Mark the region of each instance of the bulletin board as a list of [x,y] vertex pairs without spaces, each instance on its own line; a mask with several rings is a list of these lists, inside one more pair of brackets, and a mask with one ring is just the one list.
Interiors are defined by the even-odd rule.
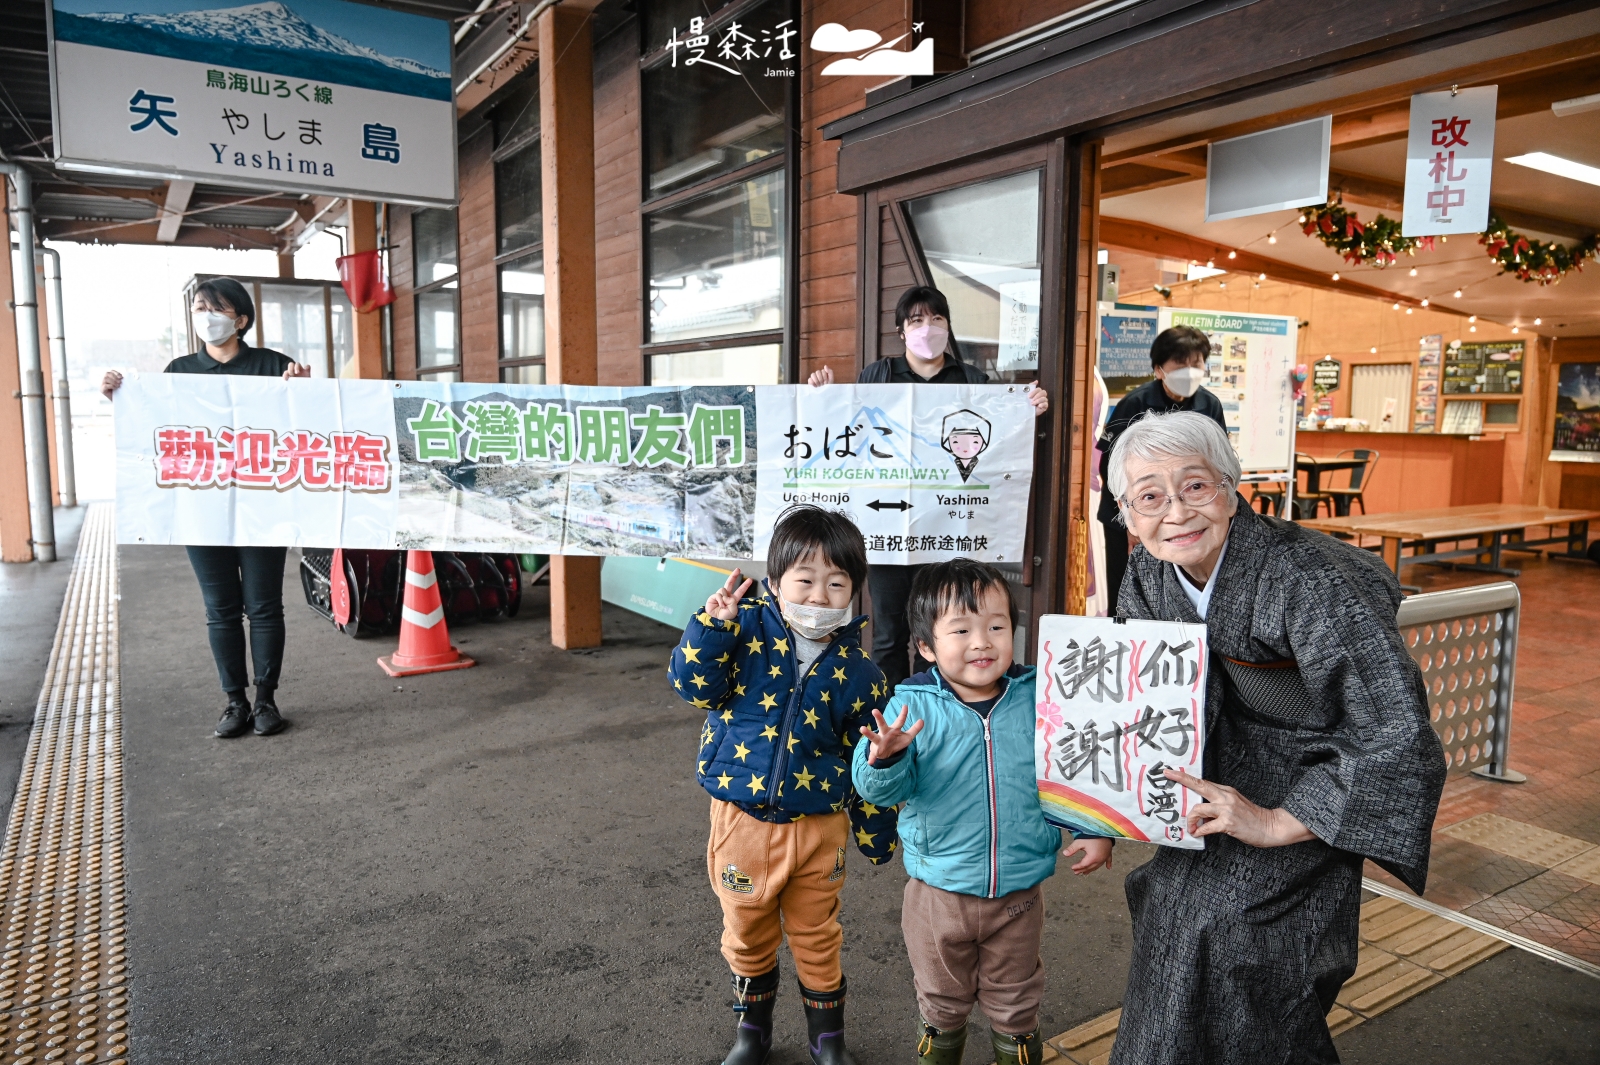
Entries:
[[1293,471],[1296,406],[1291,372],[1296,364],[1298,324],[1296,317],[1162,307],[1157,331],[1184,324],[1201,329],[1212,340],[1206,387],[1221,401],[1230,438],[1245,472]]

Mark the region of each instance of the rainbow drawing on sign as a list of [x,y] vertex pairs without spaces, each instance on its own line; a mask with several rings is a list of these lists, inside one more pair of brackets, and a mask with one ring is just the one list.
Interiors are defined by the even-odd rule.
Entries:
[[1127,818],[1106,804],[1099,802],[1076,790],[1053,781],[1039,780],[1038,784],[1040,801],[1046,820],[1055,825],[1083,834],[1131,839],[1143,842],[1152,841]]

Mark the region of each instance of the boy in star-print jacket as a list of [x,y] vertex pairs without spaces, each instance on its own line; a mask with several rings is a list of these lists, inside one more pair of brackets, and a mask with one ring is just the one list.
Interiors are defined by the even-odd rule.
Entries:
[[770,1050],[772,1008],[778,984],[778,948],[787,932],[807,1013],[811,1059],[819,1065],[850,1063],[843,1041],[844,982],[839,957],[843,934],[838,918],[847,844],[852,840],[873,865],[889,860],[897,849],[897,810],[867,804],[852,790],[852,748],[888,695],[886,680],[859,641],[865,617],[850,618],[850,597],[864,582],[867,564],[860,531],[844,516],[804,505],[790,510],[775,528],[768,553],[768,578],[758,589],[736,571],[690,622],[669,663],[673,687],[687,701],[708,711],[697,757],[696,777],[712,798],[708,870],[723,910],[722,951],[733,972],[739,1022],[735,1044],[724,1065],[762,1065]]

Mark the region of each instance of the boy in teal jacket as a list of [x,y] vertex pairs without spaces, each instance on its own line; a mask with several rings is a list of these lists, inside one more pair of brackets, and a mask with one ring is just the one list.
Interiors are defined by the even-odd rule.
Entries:
[[[1012,664],[1016,609],[1003,576],[992,567],[963,558],[928,566],[915,580],[908,605],[912,632],[922,656],[937,665],[897,686],[889,707],[901,711],[892,725],[876,710],[877,731],[861,728],[870,743],[856,745],[852,776],[861,798],[881,807],[904,803],[898,825],[908,880],[902,912],[902,930],[912,964],[922,1024],[917,1059],[927,1065],[960,1065],[967,1037],[967,1020],[974,1002],[980,1003],[993,1026],[992,1039],[998,1065],[1041,1062],[1043,1051],[1037,1023],[1045,976],[1039,954],[1044,912],[1040,883],[1055,872],[1059,830],[1046,822],[1039,807],[1034,764],[1034,669]],[[1072,870],[1080,875],[1111,864],[1111,839],[1077,838],[1064,853],[1083,855]]]

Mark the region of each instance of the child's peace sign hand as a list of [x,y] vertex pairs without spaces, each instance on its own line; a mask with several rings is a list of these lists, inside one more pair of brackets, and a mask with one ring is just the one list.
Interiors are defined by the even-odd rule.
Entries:
[[860,727],[860,733],[870,742],[868,765],[874,765],[878,759],[892,757],[907,748],[918,733],[923,729],[925,722],[919,719],[909,730],[904,728],[909,712],[909,705],[903,705],[902,712],[892,725],[887,723],[881,711],[874,709],[873,714],[877,727],[876,732],[867,726]]
[[738,603],[753,583],[753,579],[746,579],[735,587],[742,574],[742,570],[736,569],[729,577],[726,583],[709,597],[704,610],[713,617],[726,621],[734,621],[738,615]]

